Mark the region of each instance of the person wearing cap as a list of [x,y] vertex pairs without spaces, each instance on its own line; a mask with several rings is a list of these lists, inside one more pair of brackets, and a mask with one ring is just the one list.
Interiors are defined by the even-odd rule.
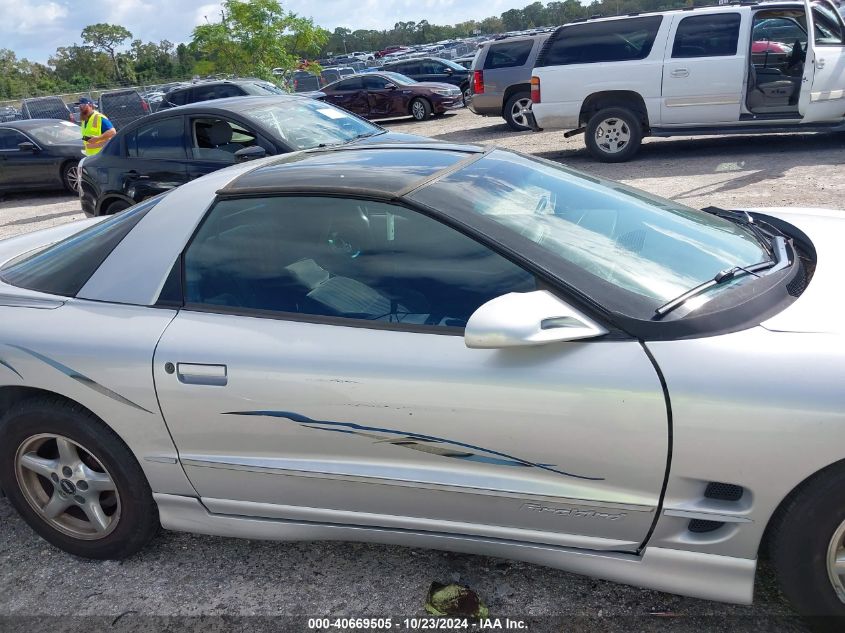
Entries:
[[90,156],[99,153],[104,145],[116,134],[116,130],[107,117],[96,111],[92,100],[86,97],[82,97],[79,101],[80,107],[80,114],[82,119],[81,128],[84,148],[83,153]]

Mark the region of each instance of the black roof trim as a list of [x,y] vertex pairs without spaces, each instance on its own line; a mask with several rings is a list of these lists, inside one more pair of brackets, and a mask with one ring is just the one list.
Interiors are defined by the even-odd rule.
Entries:
[[309,185],[305,186],[274,186],[267,186],[243,187],[237,189],[223,188],[217,191],[216,195],[221,198],[264,196],[303,195],[339,196],[372,199],[376,200],[389,201],[397,198],[395,191],[354,187]]

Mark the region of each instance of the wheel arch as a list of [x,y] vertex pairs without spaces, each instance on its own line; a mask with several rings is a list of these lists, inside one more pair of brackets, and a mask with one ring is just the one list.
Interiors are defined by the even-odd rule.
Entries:
[[630,109],[639,115],[645,133],[649,128],[648,111],[644,98],[638,92],[625,90],[614,90],[594,93],[588,96],[583,102],[579,116],[579,125],[586,125],[594,114],[603,109],[611,107],[618,107]]
[[105,210],[107,210],[110,204],[117,201],[122,201],[126,202],[131,206],[137,204],[137,202],[127,196],[120,194],[112,193],[104,196],[98,201],[96,208],[96,215],[98,216],[103,215]]
[[530,95],[530,84],[526,82],[512,85],[508,87],[503,95],[502,104],[502,110],[504,115],[504,110],[505,106],[510,98],[515,94],[519,92],[528,92]]

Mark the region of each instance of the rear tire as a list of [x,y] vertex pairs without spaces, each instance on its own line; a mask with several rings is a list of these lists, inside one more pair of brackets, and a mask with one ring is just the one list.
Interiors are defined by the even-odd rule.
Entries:
[[432,106],[426,99],[419,97],[412,100],[409,107],[410,114],[415,120],[420,121],[428,119],[432,112]]
[[816,623],[822,629],[845,631],[845,506],[842,495],[845,484],[845,467],[839,465],[816,475],[799,487],[779,508],[769,527],[768,539],[769,553],[782,591],[797,611],[805,616],[824,618]]
[[527,119],[522,112],[525,108],[530,109],[532,104],[529,92],[518,92],[511,96],[506,103],[503,110],[503,117],[510,128],[516,131],[526,131],[531,129]]
[[133,205],[123,200],[115,200],[107,205],[102,215],[112,215],[124,210]]
[[159,529],[158,513],[149,485],[134,455],[121,439],[96,416],[79,405],[57,397],[46,396],[25,401],[13,407],[0,420],[0,484],[14,507],[35,532],[55,546],[73,555],[95,559],[123,559],[142,549]]
[[69,192],[75,194],[79,194],[79,176],[78,161],[69,161],[62,166],[61,177],[64,188]]
[[639,115],[625,107],[609,107],[596,112],[590,119],[586,128],[585,140],[586,146],[590,154],[599,161],[612,163],[628,161],[636,154],[641,145],[643,135],[642,126]]

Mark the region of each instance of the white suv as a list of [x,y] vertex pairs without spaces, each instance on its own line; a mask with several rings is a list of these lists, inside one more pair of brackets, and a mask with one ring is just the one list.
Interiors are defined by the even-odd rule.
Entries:
[[588,20],[561,26],[548,41],[536,61],[532,79],[533,112],[526,114],[534,129],[568,129],[567,137],[584,131],[586,146],[592,155],[603,162],[623,162],[635,155],[645,135],[657,136],[814,131],[845,129],[845,25],[838,11],[826,0],[793,1],[734,5]]

